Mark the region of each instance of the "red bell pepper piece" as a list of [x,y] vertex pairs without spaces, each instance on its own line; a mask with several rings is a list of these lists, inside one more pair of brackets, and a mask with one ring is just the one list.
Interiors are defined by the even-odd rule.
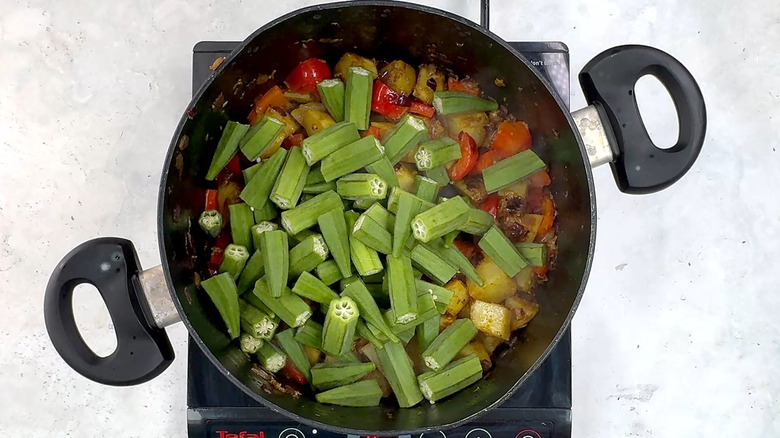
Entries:
[[539,187],[543,187],[547,186],[551,184],[551,179],[548,172],[545,170],[541,170],[532,174],[529,178],[529,182],[531,186]]
[[370,126],[368,130],[364,131],[361,135],[361,137],[365,137],[370,135],[375,137],[376,139],[381,140],[381,132],[379,128],[375,126]]
[[409,112],[428,118],[432,118],[435,114],[435,108],[432,106],[419,101],[414,100],[410,102]]
[[477,82],[472,79],[464,79],[460,81],[450,77],[447,84],[449,91],[463,92],[477,96],[481,96],[481,91]]
[[449,176],[452,181],[456,181],[461,179],[468,175],[474,168],[477,164],[479,154],[475,140],[466,132],[460,132],[458,136],[458,142],[460,143],[461,157],[449,170]]
[[393,120],[398,120],[410,109],[404,105],[408,102],[405,97],[396,92],[380,80],[375,80],[373,88],[371,110],[380,114]]
[[489,213],[493,216],[494,221],[497,217],[499,206],[500,197],[496,194],[489,194],[478,206],[479,209]]
[[205,210],[218,210],[219,206],[218,201],[218,191],[210,189],[206,190],[205,203]]
[[494,150],[490,150],[480,155],[477,164],[471,172],[472,175],[479,174],[486,168],[496,163],[504,158],[499,152]]
[[260,121],[268,108],[271,107],[285,107],[289,105],[289,100],[285,97],[283,92],[279,86],[274,86],[262,95],[257,97],[254,102],[254,106],[248,117],[249,124],[254,125]]
[[281,374],[287,378],[300,385],[307,385],[307,379],[299,369],[294,365],[292,361],[288,359],[284,367],[280,371]]
[[232,241],[231,235],[228,227],[227,229],[223,229],[217,237],[211,251],[211,255],[207,266],[209,271],[212,276],[217,274],[218,269],[222,262],[224,257],[224,250]]
[[229,171],[228,172],[234,175],[242,172],[242,169],[240,161],[240,154],[236,153],[233,157],[228,163],[225,168]]
[[299,133],[298,134],[294,134],[290,136],[286,137],[282,144],[282,147],[288,150],[292,147],[296,146],[300,147],[304,138],[303,134]]
[[515,122],[504,121],[499,124],[497,131],[493,139],[492,148],[500,153],[504,158],[509,157],[520,152],[531,148],[531,134],[527,124],[521,121],[513,121]]
[[537,267],[533,267],[532,269],[534,273],[541,277],[546,277],[546,275],[549,269],[549,265],[543,265],[545,266]]
[[332,77],[330,68],[324,60],[315,58],[311,58],[302,62],[292,70],[285,80],[286,84],[292,92],[312,94],[316,92],[316,87],[318,83]]

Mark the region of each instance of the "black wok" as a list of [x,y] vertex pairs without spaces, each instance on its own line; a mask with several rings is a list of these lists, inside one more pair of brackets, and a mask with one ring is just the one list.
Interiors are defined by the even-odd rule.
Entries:
[[[202,351],[227,378],[254,399],[303,423],[343,433],[395,435],[448,428],[470,420],[507,399],[540,364],[568,327],[586,284],[594,251],[596,208],[591,166],[610,162],[619,188],[626,193],[647,193],[668,187],[690,169],[702,146],[706,123],[703,97],[691,74],[674,58],[658,50],[641,46],[624,46],[608,50],[591,61],[579,75],[589,107],[572,114],[524,58],[498,37],[461,17],[426,7],[387,1],[366,1],[315,6],[296,11],[272,22],[255,32],[220,66],[194,97],[175,131],[163,169],[159,195],[158,236],[162,265],[142,272],[131,242],[114,237],[88,241],[70,252],[54,270],[45,295],[46,325],[56,349],[69,365],[88,378],[110,385],[127,385],[145,382],[162,372],[174,358],[164,327],[181,319]],[[510,112],[528,123],[534,136],[534,149],[549,164],[558,215],[556,222],[560,249],[557,267],[537,293],[542,308],[514,345],[495,360],[493,369],[475,386],[435,405],[425,403],[407,410],[387,405],[359,410],[319,404],[309,397],[297,398],[268,389],[247,358],[225,334],[222,323],[204,292],[194,286],[194,274],[204,272],[208,256],[208,243],[193,238],[189,231],[203,207],[204,176],[221,130],[228,119],[244,120],[254,97],[272,84],[257,84],[258,75],[275,73],[280,78],[302,60],[314,56],[326,59],[332,65],[346,50],[383,60],[402,59],[414,65],[431,62],[477,79],[485,92],[507,106]],[[678,144],[667,150],[656,149],[650,140],[639,115],[633,89],[636,80],[646,74],[654,74],[666,86],[677,108],[680,130]],[[83,341],[74,323],[71,299],[75,285],[93,283],[103,296],[115,326],[118,343],[116,351],[104,359],[96,356]],[[495,78],[503,79],[505,87],[495,86]]]

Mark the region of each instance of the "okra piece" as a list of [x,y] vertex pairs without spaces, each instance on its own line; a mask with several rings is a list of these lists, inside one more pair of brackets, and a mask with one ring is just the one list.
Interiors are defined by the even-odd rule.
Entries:
[[[339,122],[315,134],[304,139],[301,146],[303,154],[310,167],[324,158],[347,145],[352,143],[360,139],[360,135],[357,128],[354,123],[344,122]],[[325,181],[324,177],[321,181]]]
[[336,182],[321,182],[309,185],[305,185],[303,189],[303,194],[318,194],[323,193],[327,191],[334,190],[334,192],[337,188]]
[[359,319],[356,328],[356,334],[360,337],[365,339],[375,346],[375,347],[379,348],[385,343],[379,339],[367,325],[363,319]]
[[380,159],[366,166],[368,172],[376,174],[385,181],[388,187],[400,187],[400,183],[394,169],[392,164],[387,157],[383,155]]
[[[335,260],[327,260],[316,267],[315,270],[317,277],[327,286],[331,285],[343,278],[339,267]],[[349,251],[348,240],[347,243],[347,259],[349,256]],[[331,249],[331,254],[335,252],[333,246],[328,245]],[[351,270],[351,264],[350,266],[350,272]]]
[[400,191],[396,216],[393,232],[392,253],[393,257],[399,257],[405,247],[407,240],[411,234],[411,222],[422,210],[423,200],[405,191]]
[[221,170],[228,164],[238,150],[239,141],[249,129],[249,125],[246,125],[232,121],[228,121],[222,133],[206,175],[206,180],[213,181]]
[[413,328],[398,334],[398,336],[401,341],[404,345],[408,344],[415,335],[416,331],[415,332],[415,328]]
[[313,236],[319,234],[309,229],[306,229],[294,235],[290,235],[288,232],[288,239],[291,244],[296,245]]
[[414,158],[418,169],[423,170],[429,170],[443,165],[447,163],[461,158],[460,144],[448,137],[444,137],[439,139],[433,140],[420,144]]
[[362,281],[358,280],[348,285],[343,291],[341,296],[351,298],[356,304],[358,308],[360,316],[368,323],[375,327],[392,341],[398,342],[398,338],[386,322],[374,299]]
[[[358,274],[365,276],[375,274],[383,270],[383,266],[376,250],[370,248],[353,236],[350,231],[349,243],[350,245],[350,254],[351,260],[355,267]],[[345,213],[345,218],[347,222],[348,230],[351,230],[359,217],[358,213],[350,210]]]
[[361,361],[353,351],[349,350],[344,354],[342,355],[337,358],[340,362],[345,363],[354,364],[361,363]]
[[264,206],[260,209],[254,208],[254,218],[256,225],[264,221],[269,221],[278,217],[279,213],[275,206],[272,202],[266,202]]
[[373,83],[373,76],[369,71],[361,67],[350,67],[347,74],[345,96],[345,112],[344,119],[355,124],[359,130],[364,130],[368,129],[371,106]]
[[390,304],[388,292],[384,289],[382,283],[370,283],[365,285],[371,295],[375,300],[377,304],[383,307],[389,307]]
[[263,344],[263,340],[255,337],[247,333],[242,333],[239,339],[240,347],[241,351],[248,354],[252,354],[256,353],[259,347]]
[[438,310],[431,295],[429,294],[418,294],[416,298],[417,299],[418,317],[411,321],[406,323],[396,323],[394,313],[392,309],[387,310],[384,314],[384,316],[391,328],[400,338],[402,334],[411,331],[413,333],[418,325],[423,323],[429,319],[439,315]]
[[230,223],[231,233],[234,244],[243,246],[249,251],[253,251],[253,244],[251,232],[251,227],[255,224],[253,212],[250,205],[243,203],[229,205]]
[[266,231],[260,235],[261,250],[265,272],[265,278],[268,284],[269,293],[274,297],[280,297],[288,279],[289,271],[289,250],[287,233],[280,230]]
[[207,210],[202,212],[199,218],[198,223],[200,227],[205,233],[211,237],[217,237],[221,230],[223,225],[223,219],[221,214],[216,210]]
[[285,128],[285,123],[269,116],[264,116],[259,123],[251,127],[244,135],[239,142],[239,146],[242,152],[249,160],[254,161],[274,143],[274,141]]
[[370,218],[374,220],[387,230],[391,232],[393,231],[395,222],[395,215],[391,213],[381,205],[377,203],[373,205],[365,211],[365,215]]
[[450,91],[438,91],[434,93],[432,104],[439,115],[446,115],[470,112],[482,112],[495,111],[498,107],[498,103],[494,101],[489,101],[473,95],[464,92]]
[[[400,199],[400,195],[403,190],[399,188],[392,188],[388,196],[387,210],[393,214],[397,214],[398,210],[398,204]],[[422,211],[427,210],[435,206],[435,204],[421,199],[422,203]]]
[[541,243],[515,243],[514,246],[518,251],[528,262],[530,266],[539,267],[546,265],[547,255],[547,248],[545,244]]
[[430,369],[436,371],[443,369],[457,354],[464,347],[477,335],[478,331],[470,319],[458,319],[439,334],[429,346],[423,351],[422,356],[426,366]]
[[335,388],[330,390],[315,394],[315,399],[320,403],[351,407],[365,407],[378,406],[381,400],[383,394],[381,388],[375,379],[361,381]]
[[307,381],[311,382],[310,364],[302,345],[294,339],[294,329],[290,328],[276,334],[275,339],[288,358],[305,377]]
[[287,357],[276,346],[269,342],[264,342],[258,349],[256,353],[262,367],[267,371],[271,373],[275,373],[281,370],[286,365]]
[[273,231],[278,229],[278,225],[276,223],[265,220],[259,222],[255,225],[250,228],[253,244],[255,249],[259,250],[261,247],[261,236],[264,232]]
[[227,328],[228,333],[232,340],[236,338],[240,335],[240,313],[237,288],[233,279],[228,273],[222,273],[201,282],[201,285],[208,295],[220,314]]
[[447,234],[443,237],[443,243],[445,248],[451,248],[453,245],[455,239],[456,239],[460,232],[458,229]]
[[411,258],[415,265],[426,275],[437,283],[441,285],[446,283],[457,273],[457,269],[439,256],[436,252],[429,247],[423,244],[417,244],[411,252]]
[[453,292],[446,288],[419,279],[415,279],[415,284],[418,295],[423,294],[427,294],[431,295],[439,314],[444,314],[453,296]]
[[413,220],[411,224],[412,231],[415,238],[423,242],[428,242],[457,229],[467,221],[471,208],[461,197],[456,197],[447,200],[417,215]]
[[253,283],[253,288],[250,290],[242,294],[240,297],[250,304],[269,316],[278,324],[279,319],[271,309],[257,296],[253,293],[254,285]]
[[378,274],[374,274],[367,276],[362,277],[361,279],[364,283],[369,284],[380,284],[383,282],[384,276],[382,273],[376,273]]
[[249,258],[239,276],[237,284],[237,289],[240,295],[251,289],[256,281],[263,276],[265,272],[262,255],[260,251],[256,250]]
[[354,301],[348,297],[343,297],[330,302],[323,327],[322,350],[327,354],[338,357],[350,350],[352,343],[358,318],[359,318],[359,311]]
[[472,208],[465,223],[459,227],[459,230],[474,235],[482,235],[490,229],[495,223],[493,216],[487,212],[476,208]]
[[357,199],[359,200],[352,201],[352,206],[350,207],[359,210],[366,210],[372,206],[378,203],[376,200],[372,199]]
[[504,159],[488,167],[483,170],[483,176],[485,188],[488,193],[495,192],[533,174],[534,173],[545,168],[546,164],[533,151],[529,149],[520,152],[510,157]]
[[300,204],[292,209],[282,212],[281,217],[281,224],[285,230],[292,235],[295,235],[302,231],[311,227],[317,223],[318,217],[333,209],[338,209],[343,210],[343,202],[336,192],[332,191],[328,191],[318,195],[311,199]]
[[439,191],[439,187],[436,181],[430,178],[420,175],[416,175],[413,189],[414,195],[421,199],[431,203],[435,202]]
[[325,213],[318,218],[318,224],[323,237],[340,271],[340,277],[349,277],[352,273],[350,258],[349,233],[343,210],[336,208]]
[[405,408],[412,407],[421,401],[423,397],[419,390],[415,374],[410,360],[402,344],[395,342],[388,342],[381,348],[377,349],[377,353],[380,363],[381,369],[388,381],[396,397],[400,407]]
[[328,111],[332,116],[336,122],[340,122],[344,120],[345,92],[345,84],[339,79],[327,79],[322,81],[317,84],[317,89],[322,99],[322,102]]
[[331,289],[321,281],[308,272],[303,272],[298,278],[292,289],[293,293],[321,304],[328,304],[333,300],[339,298],[338,294]]
[[321,166],[321,171],[326,181],[333,181],[343,176],[354,172],[380,159],[383,155],[383,148],[379,141],[373,136],[369,135],[351,143],[339,149],[322,159]]
[[433,403],[443,398],[453,394],[467,387],[481,379],[482,375],[482,367],[479,359],[476,354],[471,354],[467,356],[451,363],[438,372],[431,371],[422,374],[417,377],[420,390],[424,397]]
[[310,319],[303,325],[297,328],[294,336],[295,340],[302,344],[318,350],[322,348],[321,344],[322,340],[323,329],[322,325]]
[[319,363],[311,368],[312,384],[317,390],[326,390],[352,383],[374,370],[377,367],[371,362],[363,363]]
[[289,150],[284,165],[276,182],[271,192],[269,199],[281,209],[286,210],[295,206],[298,202],[303,190],[309,170],[308,166],[302,152],[302,148],[294,147]]
[[492,226],[482,237],[478,243],[478,245],[485,253],[492,260],[510,277],[517,275],[522,269],[529,265],[528,261],[521,255],[509,239],[503,233],[498,227]]
[[397,257],[388,254],[387,261],[387,269],[388,287],[391,305],[391,309],[393,310],[396,324],[403,324],[412,321],[418,317],[417,295],[414,280],[410,258],[405,255]]
[[249,255],[248,251],[244,246],[232,244],[230,244],[225,248],[223,260],[219,267],[218,272],[221,273],[228,273],[234,281],[238,279],[247,262]]
[[437,239],[426,244],[430,247],[446,261],[457,268],[463,274],[480,286],[484,286],[484,280],[480,277],[478,273],[467,257],[454,246],[448,247],[445,246],[443,240]]
[[437,337],[439,333],[440,322],[441,318],[439,314],[436,315],[420,324],[416,328],[416,333],[419,349],[424,351],[433,341]]
[[329,250],[322,236],[318,234],[314,234],[298,244],[289,251],[289,275],[294,278],[298,276],[303,272],[312,270],[318,265],[326,260],[329,254]]
[[370,248],[384,254],[388,254],[392,253],[392,237],[389,231],[365,213],[359,216],[352,228],[350,239],[358,240]]
[[428,130],[425,122],[421,119],[412,115],[407,114],[383,140],[383,144],[385,148],[385,154],[392,165],[397,164],[405,155],[422,141],[427,140],[428,136]]
[[245,185],[248,184],[251,179],[255,176],[262,166],[262,163],[257,163],[243,170],[242,171],[243,176]]
[[272,339],[279,323],[272,317],[243,300],[240,300],[240,320],[242,330],[256,338],[264,340],[268,340]]
[[262,163],[262,167],[257,173],[246,185],[239,195],[239,197],[256,210],[263,210],[267,202],[276,181],[283,166],[287,152],[284,148],[280,148],[269,158]]
[[449,184],[450,180],[448,172],[445,166],[438,166],[425,172],[425,176],[435,181],[440,186],[438,187],[443,187]]
[[387,185],[385,181],[376,174],[370,173],[354,173],[339,178],[336,183],[336,191],[342,198],[351,200],[366,199],[381,200],[387,196]]
[[292,293],[290,289],[285,286],[280,297],[276,297],[272,296],[267,285],[266,276],[255,282],[255,287],[252,292],[256,296],[277,316],[288,325],[291,327],[298,327],[302,325],[309,319],[312,314],[311,308],[297,295]]
[[322,174],[319,166],[310,167],[310,171],[307,177],[306,182],[306,186],[312,185],[325,182],[325,180]]

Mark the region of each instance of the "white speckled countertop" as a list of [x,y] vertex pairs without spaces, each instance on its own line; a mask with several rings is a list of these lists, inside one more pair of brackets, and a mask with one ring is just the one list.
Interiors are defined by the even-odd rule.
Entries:
[[[776,274],[780,223],[777,173],[780,163],[780,3],[771,1],[722,2],[670,0],[625,2],[614,0],[539,2],[494,1],[492,29],[507,40],[559,40],[568,43],[575,74],[593,55],[616,44],[637,43],[658,46],[684,62],[698,80],[708,104],[709,129],[704,151],[690,173],[670,189],[651,196],[627,196],[617,190],[608,167],[595,170],[599,217],[596,256],[588,287],[573,326],[573,437],[645,437],[780,436],[780,300]],[[103,437],[185,436],[185,328],[181,325],[167,329],[179,357],[161,377],[139,387],[113,388],[89,382],[69,369],[54,351],[46,335],[42,315],[42,294],[52,267],[73,246],[94,236],[113,235],[131,238],[145,267],[158,264],[155,211],[158,181],[169,139],[190,95],[191,48],[199,40],[239,40],[270,19],[315,1],[220,1],[216,0],[104,1],[0,0],[0,269],[0,431],[9,436]],[[78,309],[90,338],[107,329],[110,321],[98,306],[81,304]],[[477,0],[425,1],[477,20]],[[662,138],[670,139],[669,128],[660,117],[649,128]],[[579,89],[573,85],[572,107],[585,104]],[[652,94],[648,108],[662,101]]]

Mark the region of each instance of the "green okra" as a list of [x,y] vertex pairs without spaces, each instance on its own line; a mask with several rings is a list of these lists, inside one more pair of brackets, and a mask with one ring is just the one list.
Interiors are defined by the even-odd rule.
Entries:
[[421,374],[417,378],[420,390],[424,397],[431,402],[435,402],[443,398],[453,394],[467,387],[481,379],[482,375],[482,369],[480,361],[476,354],[470,354],[470,355],[450,363],[438,372],[432,371]]
[[416,288],[412,271],[411,261],[409,257],[405,255],[398,257],[388,255],[386,260],[387,264],[387,277],[391,308],[393,310],[396,324],[402,324],[410,322],[418,317],[417,296]]
[[461,158],[460,144],[448,137],[444,137],[439,139],[433,140],[420,144],[414,158],[418,169],[423,170],[429,170],[444,165],[449,162],[457,160]]
[[370,362],[364,363],[320,363],[311,368],[312,381],[311,382],[314,387],[319,390],[327,390],[348,384],[356,381],[372,371],[376,368],[374,364]]
[[273,319],[278,325],[279,319],[271,309],[257,296],[253,292],[255,283],[251,289],[241,295],[241,298],[267,315]]
[[389,232],[393,232],[395,221],[395,215],[391,213],[380,204],[376,203],[371,206],[366,210],[364,214],[378,223]]
[[415,335],[416,331],[415,332],[415,328],[410,329],[398,334],[398,336],[402,343],[405,345],[409,343]]
[[311,382],[310,364],[302,345],[294,339],[294,329],[289,328],[276,334],[275,339],[287,357],[305,377],[307,381]]
[[497,226],[492,226],[482,237],[478,243],[478,245],[485,253],[492,260],[508,275],[512,277],[516,275],[524,268],[529,265],[527,260],[521,255],[512,243]]
[[321,215],[318,219],[318,224],[323,237],[340,271],[340,277],[346,277],[350,276],[352,272],[350,258],[349,233],[344,213],[341,209],[333,209]]
[[290,250],[289,255],[289,276],[293,278],[297,277],[303,272],[312,270],[318,265],[326,260],[329,254],[329,249],[322,236],[318,234],[314,234],[301,242]]
[[426,244],[431,248],[443,259],[455,267],[470,279],[480,286],[484,286],[484,280],[480,277],[478,273],[467,257],[454,246],[446,247],[441,239],[436,239]]
[[383,148],[380,142],[373,136],[369,135],[351,143],[339,149],[322,159],[321,165],[321,171],[326,181],[333,181],[343,176],[354,172],[380,159],[383,155]]
[[208,295],[220,314],[227,328],[228,333],[232,340],[236,338],[240,335],[240,313],[237,288],[233,279],[229,273],[222,273],[201,282],[201,285]]
[[[318,278],[327,286],[329,286],[342,279],[342,274],[338,265],[332,258],[331,260],[327,260],[316,267],[315,272]],[[349,252],[348,240],[347,243],[347,257],[349,257]],[[331,254],[333,254],[334,250],[332,246],[330,246],[331,250]],[[350,272],[351,270],[351,264],[350,266]]]
[[273,155],[262,163],[262,166],[255,176],[249,181],[239,195],[242,200],[255,209],[255,211],[264,209],[276,181],[283,166],[288,151],[283,148],[279,148]]
[[368,129],[371,110],[371,104],[373,85],[373,76],[369,71],[361,67],[350,67],[347,73],[345,95],[345,112],[344,119],[355,124],[359,130],[364,130]]
[[443,241],[444,247],[449,248],[453,247],[454,241],[458,236],[460,232],[460,230],[456,230],[447,234],[443,237]]
[[255,225],[251,226],[250,231],[254,247],[258,251],[261,247],[261,237],[262,233],[269,231],[273,231],[278,229],[278,225],[276,223],[265,220],[259,222]]
[[[401,193],[403,190],[399,188],[392,188],[388,196],[387,207],[388,211],[396,215],[398,211],[398,204],[400,199]],[[435,206],[435,204],[421,199],[420,200],[422,203],[422,211],[427,210]]]
[[376,380],[370,379],[361,381],[335,388],[316,394],[315,398],[318,402],[328,404],[351,407],[365,407],[378,406],[382,397],[382,392],[381,388]]
[[241,351],[248,354],[255,354],[256,352],[263,343],[263,340],[255,337],[247,333],[243,333],[240,335],[239,342]]
[[441,317],[438,313],[435,316],[425,321],[421,324],[417,325],[416,330],[416,334],[419,348],[423,351],[428,347],[439,334],[439,330]]
[[290,235],[288,232],[288,239],[291,244],[296,245],[313,236],[319,234],[309,229],[306,229],[294,235]]
[[407,333],[410,329],[413,333],[417,326],[434,317],[439,315],[435,302],[430,294],[418,294],[416,297],[417,303],[418,315],[415,319],[405,323],[397,323],[393,309],[388,310],[383,314],[386,320],[394,332],[400,337],[402,333]]
[[242,170],[245,185],[248,184],[251,179],[255,176],[262,166],[262,163],[257,163],[247,168]]
[[407,240],[411,234],[411,222],[421,211],[423,207],[423,200],[405,191],[400,191],[393,234],[392,247],[392,255],[396,257],[400,256],[405,246]]
[[389,231],[365,213],[358,217],[351,230],[351,234],[350,239],[358,240],[368,247],[376,251],[386,254],[392,253],[392,237]]
[[444,314],[453,296],[453,292],[446,288],[419,279],[415,279],[415,285],[418,295],[423,294],[430,294],[439,313]]
[[435,181],[439,187],[444,187],[450,183],[450,179],[449,174],[445,166],[442,165],[425,171],[425,176]]
[[332,191],[328,191],[318,195],[311,199],[300,204],[294,208],[282,212],[281,217],[281,224],[286,231],[293,235],[311,227],[316,224],[319,216],[333,209],[339,209],[343,210],[343,202],[336,192]]
[[292,208],[298,203],[304,188],[309,169],[300,147],[294,147],[289,150],[284,164],[277,180],[268,198],[281,209],[286,210]]
[[358,210],[367,210],[372,206],[377,204],[378,202],[377,200],[366,198],[368,199],[358,199],[351,202],[352,208]]
[[[349,244],[350,242],[350,254],[351,260],[359,275],[365,276],[375,274],[383,270],[383,266],[376,250],[370,248],[353,236],[350,231]],[[347,222],[348,230],[351,230],[358,219],[360,215],[352,210],[345,212],[345,218]]]
[[376,303],[375,299],[373,298],[363,282],[358,280],[349,284],[342,292],[341,296],[345,296],[351,298],[356,304],[358,308],[360,316],[369,324],[371,324],[381,331],[389,339],[397,342],[398,338],[386,322]]
[[342,198],[351,200],[366,199],[380,200],[385,198],[387,194],[387,184],[382,178],[375,174],[371,173],[354,173],[339,178],[336,183],[336,191]]
[[286,365],[287,357],[276,346],[269,342],[264,342],[258,349],[256,353],[262,367],[267,371],[271,373],[275,373],[281,370]]
[[319,183],[323,183],[326,181],[322,175],[321,170],[319,165],[316,165],[311,168],[306,180],[306,186],[314,185]]
[[278,217],[279,212],[275,206],[272,202],[266,202],[261,209],[254,208],[254,219],[256,224],[258,224],[265,221],[269,221]]
[[341,298],[335,299],[329,303],[323,327],[322,350],[327,354],[337,357],[341,356],[351,349],[353,339],[358,319],[360,315],[356,303],[350,298],[345,296]]
[[413,190],[415,196],[422,200],[433,203],[436,199],[438,195],[439,189],[438,183],[433,179],[420,175],[416,175]]
[[[312,166],[324,158],[347,145],[352,143],[360,139],[360,135],[358,129],[354,123],[344,122],[339,122],[303,140],[301,147],[304,156],[308,164]],[[318,173],[322,176],[321,167]],[[321,182],[327,181],[323,178]]]
[[415,116],[407,114],[402,119],[396,126],[383,140],[383,144],[385,148],[385,153],[391,164],[395,165],[410,151],[422,141],[427,140],[428,136],[428,130],[425,122],[421,119]]
[[223,219],[221,214],[216,210],[207,210],[202,212],[199,218],[198,223],[200,227],[205,233],[211,237],[217,237],[221,230],[223,225]]
[[411,362],[402,344],[395,342],[388,342],[381,348],[377,349],[377,354],[381,367],[383,373],[387,379],[401,408],[413,407],[423,399],[423,395],[420,393],[416,378]]
[[249,257],[247,249],[240,245],[230,244],[225,248],[223,260],[219,267],[218,272],[223,273],[224,272],[230,274],[234,281],[238,279]]
[[417,215],[413,220],[411,224],[412,231],[415,238],[423,242],[428,242],[457,229],[467,221],[471,208],[461,197],[455,197],[447,200]]
[[494,101],[489,101],[465,92],[451,91],[435,91],[432,104],[436,110],[437,114],[444,115],[456,114],[470,112],[482,112],[495,111],[498,107],[498,103]]
[[295,294],[321,304],[328,304],[334,299],[338,299],[339,298],[338,294],[331,289],[320,280],[308,272],[302,272],[291,290]]
[[476,208],[472,208],[465,223],[459,227],[459,230],[474,235],[481,235],[488,231],[495,223],[493,216],[487,212]]
[[515,243],[514,246],[518,251],[528,262],[530,266],[537,267],[541,267],[546,264],[547,256],[547,246],[542,243]]
[[238,149],[239,141],[244,134],[249,130],[249,125],[245,125],[234,121],[228,121],[222,133],[215,152],[206,174],[205,180],[213,181],[219,173],[228,163],[234,156]]
[[[314,195],[322,193],[329,191],[335,191],[337,188],[336,183],[331,181],[332,182],[322,182],[304,186],[303,190],[303,194],[310,194]],[[303,196],[300,198],[303,199]]]
[[366,166],[366,170],[371,173],[377,174],[381,178],[384,180],[388,187],[400,187],[400,183],[394,169],[393,165],[386,156],[383,155],[380,159]]
[[363,319],[359,319],[359,320],[356,326],[356,334],[360,337],[365,339],[378,348],[382,346],[385,343],[379,339],[367,325]]
[[327,79],[322,81],[317,84],[317,89],[322,99],[324,105],[336,122],[340,122],[344,120],[345,94],[345,84],[339,79],[333,78],[335,79]]
[[272,317],[244,300],[239,300],[240,310],[240,320],[242,330],[256,338],[264,340],[268,340],[272,339],[279,323]]
[[245,247],[249,252],[254,250],[251,232],[251,228],[254,224],[254,217],[252,209],[248,204],[243,203],[233,204],[228,206],[230,217],[230,226],[233,243]]
[[294,338],[297,341],[302,344],[321,351],[322,345],[321,346],[323,331],[323,326],[309,318],[305,324],[297,328]]
[[477,335],[478,331],[470,319],[458,319],[440,333],[428,347],[423,351],[422,357],[425,364],[430,370],[438,371],[444,368],[457,354],[462,349]]
[[239,142],[239,146],[242,152],[250,161],[254,161],[273,144],[276,139],[282,132],[286,128],[283,122],[271,117],[265,116],[260,122],[250,128],[243,136]]
[[279,297],[286,285],[289,273],[289,250],[287,234],[279,229],[262,233],[260,238],[261,248],[265,273],[265,278],[268,284],[269,293],[274,297]]
[[446,283],[457,273],[457,269],[452,265],[440,257],[438,253],[424,244],[417,244],[412,250],[410,255],[414,265],[435,282],[441,285]]
[[266,281],[266,276],[256,282],[252,293],[260,299],[274,314],[291,327],[298,327],[302,325],[311,317],[312,313],[311,308],[298,295],[294,294],[285,286],[280,297],[275,297],[271,294]]
[[510,157],[504,159],[486,168],[482,171],[485,189],[489,193],[493,193],[518,181],[529,176],[534,173],[545,168],[546,164],[532,150],[528,149],[520,152]]

